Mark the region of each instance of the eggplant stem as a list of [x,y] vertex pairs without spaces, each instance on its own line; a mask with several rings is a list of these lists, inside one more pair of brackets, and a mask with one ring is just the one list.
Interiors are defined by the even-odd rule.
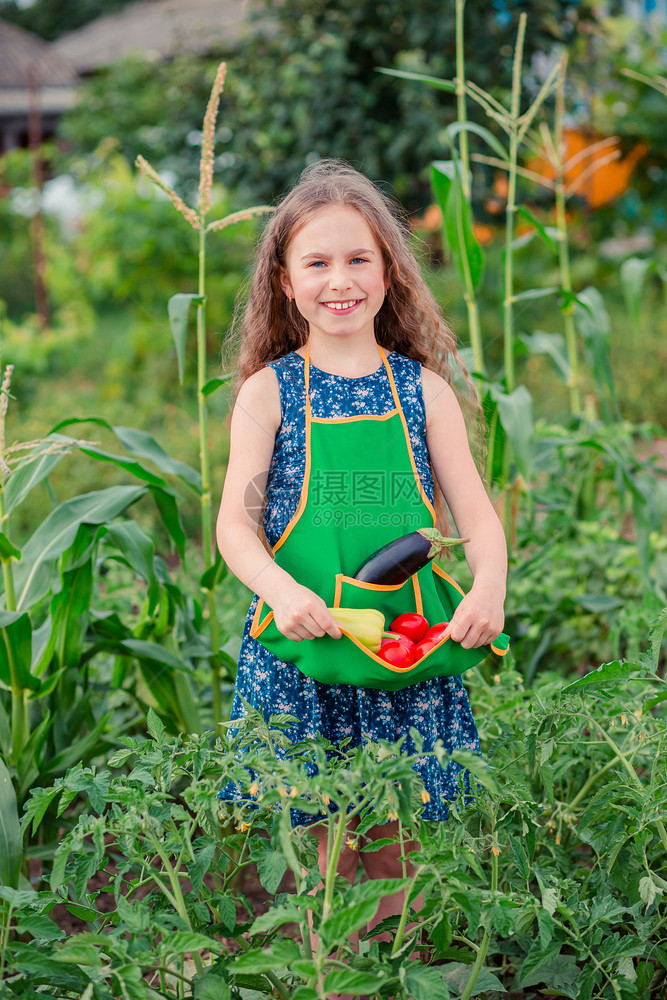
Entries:
[[431,543],[431,547],[428,553],[428,559],[430,560],[441,554],[444,549],[460,544],[469,543],[471,538],[446,537],[441,534],[437,528],[423,528],[416,531],[424,538]]

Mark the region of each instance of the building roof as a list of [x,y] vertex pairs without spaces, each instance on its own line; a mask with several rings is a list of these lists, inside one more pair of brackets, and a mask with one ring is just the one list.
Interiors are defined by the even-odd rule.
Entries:
[[51,44],[13,24],[0,20],[0,88],[28,87],[31,72],[35,75],[41,86],[69,87],[76,83],[76,72],[70,61],[63,55],[55,52]]
[[65,35],[53,43],[54,51],[72,61],[80,73],[86,73],[132,54],[153,55],[164,58],[182,49],[203,53],[220,44],[235,44],[247,30],[254,0],[136,0],[120,11],[99,17],[83,27]]
[[54,52],[52,46],[38,37],[13,24],[0,20],[0,116],[28,113],[32,101],[31,90],[35,88],[36,100],[42,112],[59,114],[72,104],[74,100],[77,75],[73,65],[63,56]]

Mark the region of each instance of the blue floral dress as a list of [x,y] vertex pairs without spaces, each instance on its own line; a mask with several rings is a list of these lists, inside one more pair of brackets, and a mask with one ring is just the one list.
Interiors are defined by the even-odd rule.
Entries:
[[[283,662],[249,635],[258,597],[254,596],[245,622],[231,714],[232,720],[246,714],[240,695],[266,715],[289,712],[300,720],[286,733],[293,742],[320,734],[335,745],[346,741],[359,746],[365,739],[394,741],[408,732],[403,748],[407,754],[416,753],[408,729],[413,726],[422,736],[427,753],[439,738],[447,750],[463,749],[480,754],[480,743],[467,695],[460,677],[440,677],[412,685],[395,692],[353,686],[322,684],[301,673],[297,667]],[[270,364],[280,383],[281,419],[267,480],[263,527],[269,543],[274,546],[297,509],[305,472],[305,404],[304,359],[295,351]],[[395,407],[384,365],[369,375],[353,379],[324,372],[310,364],[310,399],[314,417],[382,415]],[[434,484],[426,442],[426,423],[419,363],[393,351],[388,358],[407,423],[417,470],[427,496],[433,502]],[[457,797],[459,765],[451,761],[444,771],[433,756],[423,756],[414,764],[430,796],[421,815],[428,820],[447,820],[448,801]],[[292,809],[294,824],[318,821],[318,817]],[[242,791],[229,784],[219,794],[224,799],[242,798]]]

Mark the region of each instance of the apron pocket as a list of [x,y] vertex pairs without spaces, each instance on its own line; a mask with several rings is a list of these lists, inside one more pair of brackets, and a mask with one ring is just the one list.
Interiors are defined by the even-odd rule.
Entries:
[[[488,655],[489,646],[467,650],[447,638],[411,667],[399,668],[386,663],[345,630],[341,639],[336,640],[329,636],[297,642],[288,639],[277,630],[272,614],[261,599],[257,606],[250,635],[284,661],[295,664],[302,673],[322,683],[339,685],[344,684],[393,691],[439,676],[456,676],[473,667]],[[442,571],[432,573],[430,564],[402,584],[391,586],[363,583],[341,574],[337,574],[333,607],[374,608],[385,614],[385,628],[389,629],[392,620],[402,613],[415,611],[426,616],[430,623],[447,620],[464,595],[460,587]],[[507,650],[508,637],[503,634],[493,643],[494,650],[502,655]]]

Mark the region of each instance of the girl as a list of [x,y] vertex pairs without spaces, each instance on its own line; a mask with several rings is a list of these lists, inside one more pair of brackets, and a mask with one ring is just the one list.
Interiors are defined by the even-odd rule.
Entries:
[[[475,581],[450,622],[450,638],[467,650],[490,643],[502,631],[507,557],[504,534],[471,457],[463,414],[450,382],[457,370],[475,395],[457,356],[454,336],[444,321],[409,248],[407,231],[382,193],[356,170],[338,161],[323,161],[305,170],[299,182],[277,208],[261,238],[242,324],[236,402],[232,413],[230,455],[217,526],[218,546],[231,571],[255,593],[245,625],[231,717],[245,713],[239,695],[268,715],[287,711],[301,720],[289,735],[295,741],[320,733],[334,744],[383,739],[394,742],[413,725],[424,739],[427,752],[439,737],[449,751],[459,748],[480,752],[476,728],[460,677],[438,677],[395,691],[318,682],[261,644],[267,604],[278,634],[317,662],[327,635],[340,643],[342,634],[331,613],[336,573],[352,576],[361,562],[385,542],[435,522],[436,506],[444,530],[444,498],[461,537],[470,537],[464,551]],[[446,771],[429,755],[417,766],[430,797],[423,813],[424,819],[446,820],[447,801],[456,797],[458,765],[451,763]],[[369,878],[400,875],[397,845],[360,855]],[[340,872],[353,881],[359,855],[346,848]],[[314,824],[323,872],[326,859],[326,824]],[[401,899],[385,898],[375,922],[401,910]],[[369,834],[385,837],[395,834],[386,824]],[[315,817],[297,812],[299,821],[311,823]],[[336,566],[321,555],[334,551]],[[404,751],[415,753],[409,736]]]

